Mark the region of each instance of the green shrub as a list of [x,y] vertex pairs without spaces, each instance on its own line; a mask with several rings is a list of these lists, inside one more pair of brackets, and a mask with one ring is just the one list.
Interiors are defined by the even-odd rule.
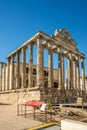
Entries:
[[50,103],[47,104],[48,109],[50,109],[52,106],[52,104]]

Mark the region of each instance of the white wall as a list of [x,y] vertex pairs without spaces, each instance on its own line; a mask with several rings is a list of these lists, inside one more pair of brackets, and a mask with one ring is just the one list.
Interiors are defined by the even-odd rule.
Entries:
[[87,123],[82,122],[78,121],[71,120],[67,119],[63,120],[61,122],[61,130],[87,130]]

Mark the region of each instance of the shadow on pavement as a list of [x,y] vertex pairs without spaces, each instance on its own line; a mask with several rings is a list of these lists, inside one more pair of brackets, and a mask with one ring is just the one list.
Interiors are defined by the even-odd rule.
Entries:
[[11,104],[0,102],[0,105],[11,105]]

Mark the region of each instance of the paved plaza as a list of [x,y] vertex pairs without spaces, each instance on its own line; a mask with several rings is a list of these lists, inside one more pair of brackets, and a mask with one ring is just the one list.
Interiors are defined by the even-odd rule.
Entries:
[[32,119],[26,118],[22,116],[17,116],[17,104],[12,105],[8,105],[6,104],[0,103],[0,130],[22,130],[26,128],[29,128],[43,124],[41,123],[43,122],[35,121]]

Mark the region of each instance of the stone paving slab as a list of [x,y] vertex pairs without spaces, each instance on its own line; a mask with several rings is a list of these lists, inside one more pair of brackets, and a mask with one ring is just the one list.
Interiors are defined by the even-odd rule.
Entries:
[[33,120],[32,118],[32,120],[28,118],[26,118],[22,116],[17,116],[17,104],[9,105],[0,103],[0,130],[22,130],[26,128],[31,128],[35,126],[37,126],[43,124],[42,122]]

